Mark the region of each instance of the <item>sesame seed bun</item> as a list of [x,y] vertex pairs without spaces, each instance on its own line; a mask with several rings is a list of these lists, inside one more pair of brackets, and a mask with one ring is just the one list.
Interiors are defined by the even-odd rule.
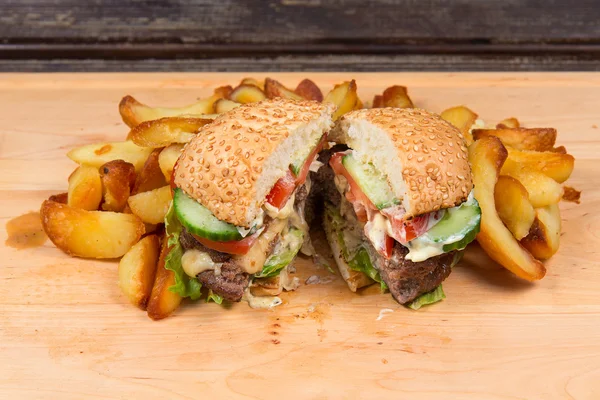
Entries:
[[210,210],[218,219],[239,226],[248,227],[257,216],[268,194],[278,180],[288,173],[291,162],[298,153],[306,150],[307,144],[314,143],[333,126],[331,116],[335,106],[311,101],[295,101],[278,98],[255,103],[245,104],[219,116],[212,122],[202,127],[195,138],[186,145],[174,168],[174,184]]
[[443,208],[449,208],[460,204],[466,200],[473,187],[465,140],[460,131],[437,115],[424,110],[416,109],[379,108],[357,110],[344,115],[338,122],[329,136],[329,140],[344,143],[354,150],[354,154],[362,163],[371,163],[386,176],[395,195],[400,198],[407,212],[404,218],[409,218]]

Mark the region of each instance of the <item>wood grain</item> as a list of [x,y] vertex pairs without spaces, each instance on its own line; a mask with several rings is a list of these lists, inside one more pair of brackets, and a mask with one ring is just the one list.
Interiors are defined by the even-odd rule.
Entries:
[[[341,79],[356,78],[362,99],[368,99],[390,84],[406,85],[416,105],[438,111],[452,105],[467,104],[489,123],[517,115],[525,126],[553,126],[560,132],[558,142],[578,158],[570,184],[583,190],[582,205],[562,204],[563,231],[561,251],[547,263],[548,276],[536,284],[521,282],[492,262],[474,245],[444,285],[448,298],[441,304],[416,312],[400,307],[374,287],[353,295],[339,277],[305,259],[297,262],[302,278],[315,274],[334,279],[329,284],[303,285],[294,293],[284,296],[285,305],[272,311],[250,310],[244,303],[225,308],[212,304],[184,304],[171,318],[155,323],[128,302],[117,287],[117,263],[68,258],[48,242],[34,250],[0,247],[0,398],[260,398],[561,399],[600,399],[600,253],[600,218],[593,212],[600,203],[600,132],[600,75],[592,74],[395,73],[391,74],[309,74],[325,91]],[[67,188],[66,178],[75,166],[64,156],[68,150],[83,143],[124,138],[128,130],[120,120],[116,107],[122,95],[129,94],[148,104],[182,106],[210,93],[212,87],[239,81],[245,74],[0,74],[0,170],[4,171],[0,179],[1,227],[12,218],[38,209],[42,200]],[[273,77],[293,86],[307,74],[280,74]],[[377,321],[381,309],[394,310]],[[317,242],[323,243],[322,233],[316,231]],[[5,228],[0,230],[0,240],[6,240]]]

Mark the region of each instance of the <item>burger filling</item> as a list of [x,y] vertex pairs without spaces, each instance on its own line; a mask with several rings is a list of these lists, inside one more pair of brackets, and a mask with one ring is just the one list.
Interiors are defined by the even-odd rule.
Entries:
[[[341,250],[341,257],[350,269],[364,273],[373,280],[380,282],[383,289],[388,288],[400,303],[408,303],[427,293],[429,300],[439,300],[444,291],[436,289],[450,272],[450,268],[458,259],[454,256],[474,239],[479,230],[480,210],[472,192],[464,203],[453,208],[437,210],[408,219],[401,199],[395,196],[385,176],[372,165],[360,163],[351,150],[332,153],[329,163],[333,170],[338,200],[331,202],[339,207],[328,205],[325,210],[325,226],[330,237],[334,237]],[[438,294],[432,297],[429,293],[434,291]]]
[[294,290],[298,285],[298,278],[291,277],[288,267],[299,251],[310,253],[312,248],[308,237],[308,226],[304,217],[304,206],[311,184],[308,172],[318,169],[321,164],[315,159],[325,140],[325,135],[312,150],[309,146],[307,153],[297,155],[298,160],[291,163],[288,173],[277,182],[267,196],[258,217],[247,227],[239,227],[218,219],[206,208],[178,188],[174,188],[174,201],[166,219],[170,250],[164,267],[175,272],[176,283],[171,289],[186,297],[199,298],[202,286],[209,289],[208,298],[220,302],[224,299],[231,301],[247,300],[252,307],[273,307],[281,302],[276,296],[284,290]]

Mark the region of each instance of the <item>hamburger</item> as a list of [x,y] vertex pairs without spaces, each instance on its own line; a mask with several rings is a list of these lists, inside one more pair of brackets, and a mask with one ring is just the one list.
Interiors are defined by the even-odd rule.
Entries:
[[324,187],[325,198],[324,229],[341,274],[352,291],[378,281],[400,304],[411,304],[415,307],[437,301],[444,297],[441,282],[449,275],[461,252],[479,231],[480,209],[472,193],[473,186],[465,141],[460,131],[436,115],[420,109],[379,108],[358,110],[344,115],[336,124],[328,138],[338,144],[320,156],[330,167],[319,172],[319,181]]
[[165,220],[170,250],[165,260],[165,267],[175,273],[175,285],[170,288],[184,297],[199,298],[202,286],[208,289],[208,298],[220,303],[224,299],[235,303],[245,298],[252,307],[272,307],[282,302],[277,296],[284,290],[294,290],[298,284],[298,278],[292,278],[288,267],[300,250],[311,252],[304,207],[311,185],[309,171],[318,169],[317,155],[326,142],[326,135],[333,125],[331,114],[335,106],[309,101],[295,101],[275,99],[240,106],[218,117],[199,131],[196,137],[185,146],[174,168],[172,177],[173,201]]

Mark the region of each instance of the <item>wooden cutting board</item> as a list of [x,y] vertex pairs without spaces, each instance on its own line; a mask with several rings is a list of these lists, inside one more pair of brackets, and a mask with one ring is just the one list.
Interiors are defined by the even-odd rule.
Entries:
[[[578,159],[570,184],[584,191],[581,205],[561,203],[563,228],[560,252],[547,263],[548,274],[543,281],[532,284],[518,280],[487,258],[475,245],[444,284],[447,300],[416,312],[400,306],[373,287],[358,294],[349,293],[342,279],[306,259],[296,262],[302,279],[318,274],[322,284],[302,285],[296,292],[283,296],[285,304],[272,311],[251,309],[245,304],[221,307],[214,304],[186,303],[166,320],[155,322],[129,304],[117,286],[117,262],[69,258],[47,241],[40,247],[19,250],[5,245],[0,252],[0,398],[20,398],[205,398],[389,398],[514,399],[599,399],[600,395],[600,218],[594,211],[600,203],[600,74],[563,73],[553,74],[462,73],[344,74],[305,73],[301,74],[268,74],[291,87],[308,75],[326,91],[341,80],[356,78],[361,98],[368,100],[391,84],[406,85],[416,105],[438,112],[452,105],[467,104],[490,124],[514,115],[528,127],[548,126],[558,128],[560,142]],[[128,131],[118,115],[117,104],[126,93],[150,105],[181,106],[208,95],[215,86],[236,83],[247,74],[0,74],[0,176],[1,224],[4,229],[12,218],[37,210],[44,198],[67,189],[67,177],[75,165],[64,155],[70,148],[87,143],[124,139]],[[11,224],[11,229],[24,229],[26,218]],[[16,240],[0,228],[1,242]]]

